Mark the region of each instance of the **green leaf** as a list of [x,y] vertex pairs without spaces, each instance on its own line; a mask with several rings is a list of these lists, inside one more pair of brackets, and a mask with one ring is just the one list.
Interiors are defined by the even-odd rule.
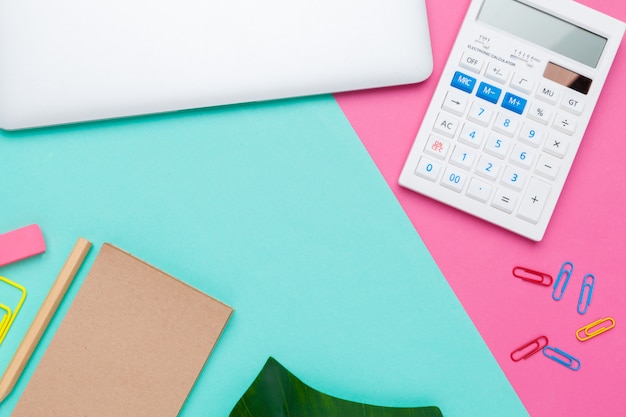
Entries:
[[258,376],[231,412],[229,417],[443,417],[438,407],[395,408],[369,405],[340,399],[322,393],[305,384],[281,365],[274,359],[270,357]]

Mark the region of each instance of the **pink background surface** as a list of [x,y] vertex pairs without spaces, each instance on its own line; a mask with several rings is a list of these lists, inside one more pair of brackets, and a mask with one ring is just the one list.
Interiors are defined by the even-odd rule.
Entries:
[[[626,81],[626,47],[623,41],[543,241],[535,243],[400,187],[396,182],[470,1],[468,0],[441,1],[427,0],[434,58],[434,71],[430,79],[418,85],[335,95],[336,99],[392,189],[532,417],[562,416],[575,417],[626,415],[626,310],[626,222],[624,212],[626,197],[624,158],[626,151],[626,128],[624,124]],[[512,267],[519,265],[550,273],[555,279],[563,261],[571,261],[575,268],[563,298],[557,302],[551,298],[552,288],[535,285],[513,278]],[[509,356],[513,350],[540,335],[547,335],[551,344],[580,359],[581,369],[575,372],[547,359],[540,353],[520,362],[513,362]],[[617,323],[614,329],[582,344],[575,337],[575,330],[607,315],[613,317]],[[583,276],[591,272],[597,277],[592,303],[584,316],[577,313],[576,309]],[[583,0],[583,3],[626,22],[626,1]]]

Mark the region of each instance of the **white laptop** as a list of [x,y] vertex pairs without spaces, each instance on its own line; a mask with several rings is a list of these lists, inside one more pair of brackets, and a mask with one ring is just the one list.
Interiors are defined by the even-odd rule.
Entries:
[[425,80],[433,70],[425,0],[9,0],[0,0],[0,128],[10,130],[230,104],[413,83]]

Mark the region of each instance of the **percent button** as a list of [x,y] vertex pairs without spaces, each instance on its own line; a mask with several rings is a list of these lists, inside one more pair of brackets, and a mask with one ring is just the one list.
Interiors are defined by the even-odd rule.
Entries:
[[550,106],[540,102],[538,103],[532,103],[529,109],[527,116],[531,119],[540,123],[547,125],[552,117],[552,113],[550,110]]

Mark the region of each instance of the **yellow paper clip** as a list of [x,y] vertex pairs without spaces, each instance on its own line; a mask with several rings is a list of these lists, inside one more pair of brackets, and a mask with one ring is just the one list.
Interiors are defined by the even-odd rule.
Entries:
[[21,291],[22,294],[18,303],[15,309],[11,313],[11,309],[5,306],[4,307],[5,314],[0,325],[0,344],[2,343],[5,337],[9,330],[12,325],[15,318],[19,312],[25,300],[26,296],[26,289],[22,286],[4,277],[0,276],[0,280],[13,287]]
[[[576,336],[578,340],[582,342],[586,341],[615,327],[615,320],[611,317],[607,317],[595,321],[581,328],[576,331]],[[608,327],[603,325],[609,323]]]
[[0,309],[5,311],[3,312],[5,312],[2,317],[2,319],[0,322],[0,334],[4,333],[4,329],[8,324],[8,322],[12,314],[12,313],[9,307],[3,304],[0,304]]

